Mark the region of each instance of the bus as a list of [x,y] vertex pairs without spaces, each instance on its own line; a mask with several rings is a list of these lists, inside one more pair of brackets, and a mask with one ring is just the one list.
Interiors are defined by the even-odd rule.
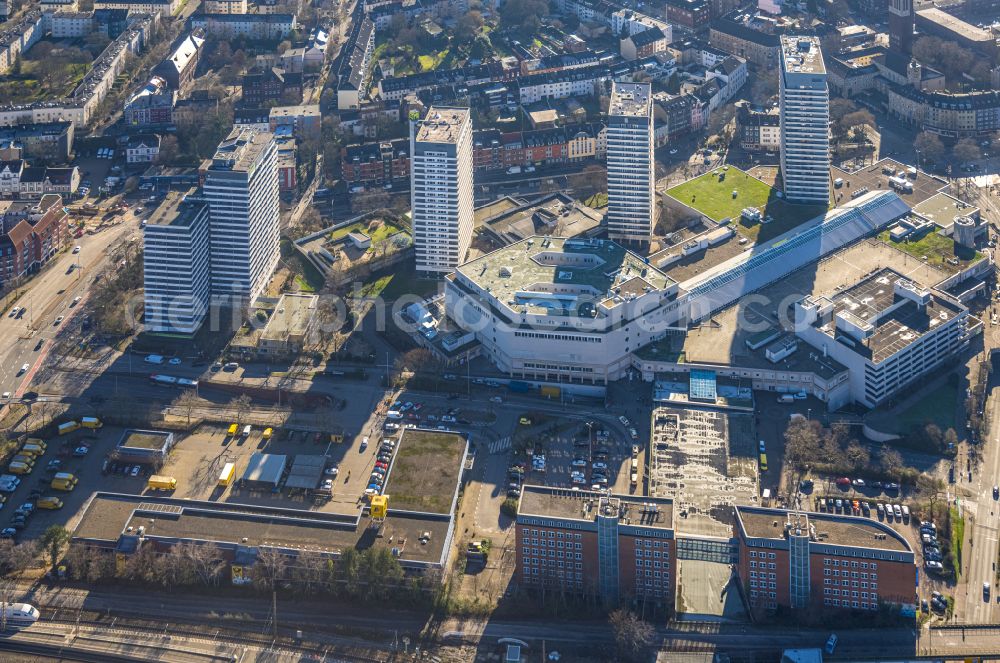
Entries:
[[220,474],[218,482],[218,487],[224,487],[229,486],[232,481],[235,471],[235,463],[230,462],[226,463]]
[[767,464],[767,457],[765,453],[761,453],[759,458],[760,464],[760,472],[767,472],[768,469]]

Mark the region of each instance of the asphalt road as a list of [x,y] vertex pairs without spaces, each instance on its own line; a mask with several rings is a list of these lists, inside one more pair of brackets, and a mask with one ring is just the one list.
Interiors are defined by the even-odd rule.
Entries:
[[[16,396],[28,383],[42,363],[53,339],[70,325],[73,316],[82,309],[89,288],[94,276],[106,267],[109,257],[107,249],[137,230],[138,225],[132,215],[127,215],[128,221],[93,235],[86,235],[73,241],[82,248],[78,255],[68,250],[51,260],[42,273],[28,281],[25,291],[13,305],[28,308],[24,314],[15,318],[6,313],[0,320],[0,337],[5,340],[0,352],[0,392],[10,392]],[[84,299],[75,306],[69,306],[77,295]],[[60,325],[55,326],[54,321],[59,316],[65,317]],[[28,363],[29,369],[22,374],[21,366]],[[40,340],[44,342],[44,347],[34,350]],[[80,265],[68,274],[70,265]]]

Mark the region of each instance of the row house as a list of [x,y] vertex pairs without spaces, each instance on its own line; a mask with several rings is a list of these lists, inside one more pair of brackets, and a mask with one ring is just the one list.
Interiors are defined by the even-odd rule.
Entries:
[[361,184],[382,186],[397,180],[408,178],[410,173],[410,145],[408,139],[399,139],[392,141],[345,146],[342,151],[341,170],[343,179],[350,184]]
[[622,57],[631,60],[653,56],[667,51],[668,39],[661,29],[656,26],[630,35],[620,40],[620,50]]
[[74,126],[71,122],[55,122],[40,124],[23,124],[0,128],[0,151],[5,159],[23,158],[55,165],[68,161],[71,154],[75,135]]
[[275,135],[276,157],[276,164],[280,193],[286,193],[297,191],[297,141],[290,131],[283,131]]
[[67,215],[63,208],[62,199],[59,195],[43,196],[38,204],[24,210],[25,213],[5,214],[0,221],[0,285],[5,285],[12,281],[36,271],[49,259],[57,253],[68,238]]
[[416,94],[422,91],[445,85],[473,85],[491,82],[500,75],[500,67],[496,64],[484,64],[480,65],[470,65],[454,69],[438,70],[398,77],[388,77],[379,82],[379,96],[384,100],[391,100],[398,101],[411,94]]
[[26,167],[21,174],[20,183],[20,197],[39,199],[46,195],[55,194],[68,198],[75,194],[79,186],[81,177],[79,167],[73,166],[71,167]]
[[738,104],[736,117],[737,123],[737,133],[741,148],[750,152],[762,151],[767,152],[777,152],[780,148],[780,116],[776,109],[765,111],[754,110],[746,103]]
[[20,20],[11,24],[5,24],[0,32],[0,74],[8,72],[20,54],[27,51],[39,40],[44,36],[43,13],[37,9],[33,9],[25,14]]
[[0,161],[0,196],[6,197],[13,197],[19,194],[21,178],[26,165],[23,159],[14,159],[10,160]]
[[253,69],[243,76],[242,83],[242,94],[241,103],[246,106],[253,107],[264,107],[270,102],[280,102],[287,99],[302,100],[303,77],[301,72],[294,73],[275,67]]
[[149,81],[126,101],[123,114],[126,125],[130,127],[165,127],[174,123],[174,109],[177,102],[177,89],[171,89],[165,80],[158,76],[152,76]]
[[287,38],[297,27],[296,17],[292,14],[274,13],[276,14],[193,14],[190,20],[191,28],[201,30],[207,35],[214,38],[231,39],[239,37],[246,37],[253,40],[274,41]]
[[608,79],[609,69],[601,64],[590,67],[525,76],[521,77],[518,81],[520,92],[520,104],[528,104],[535,103],[544,99],[558,99],[581,96],[593,96],[597,92],[596,85]]
[[777,66],[780,50],[779,36],[756,29],[732,17],[722,17],[712,21],[709,31],[709,43],[716,48],[746,60],[755,66],[764,69],[772,69]]
[[369,84],[371,58],[374,52],[375,34],[375,26],[369,18],[366,16],[355,23],[347,43],[341,51],[337,74],[337,108],[341,110],[359,108],[363,94],[367,91]]

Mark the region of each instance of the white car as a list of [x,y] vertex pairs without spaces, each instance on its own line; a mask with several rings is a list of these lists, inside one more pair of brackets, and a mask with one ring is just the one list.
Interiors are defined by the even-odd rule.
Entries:
[[11,396],[11,392],[7,391],[9,392],[3,392],[2,396],[2,400],[9,400]]
[[29,364],[25,363],[26,364],[23,364],[18,372],[18,375],[22,375],[28,371],[30,367]]
[[603,462],[597,461],[592,464],[593,471],[594,470],[607,470],[608,468],[607,464]]
[[72,301],[70,305],[72,307],[76,306],[82,300],[82,296],[76,296]]
[[21,307],[17,306],[14,306],[10,311],[8,315],[8,317],[16,317],[21,311]]
[[64,320],[64,316],[59,316],[53,321],[53,326],[57,326],[61,324]]
[[132,467],[130,474],[133,478],[139,475],[140,469],[141,469],[139,465],[136,465]]
[[618,418],[620,422],[623,426],[629,426],[630,423],[629,420],[623,415]]
[[81,249],[81,247],[80,245],[76,245],[72,250],[73,255],[74,254],[76,254],[80,253]]

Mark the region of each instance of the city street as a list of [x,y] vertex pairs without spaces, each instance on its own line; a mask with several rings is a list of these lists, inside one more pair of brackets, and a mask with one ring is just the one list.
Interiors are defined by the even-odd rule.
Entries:
[[[0,320],[0,338],[9,339],[0,361],[0,391],[19,395],[40,365],[52,341],[61,331],[69,326],[72,316],[82,309],[86,295],[95,275],[101,272],[107,265],[111,248],[134,232],[138,242],[138,224],[132,215],[127,215],[127,221],[93,235],[85,235],[73,241],[70,246],[80,245],[81,251],[74,255],[69,249],[52,259],[40,274],[28,281],[24,292],[13,305],[28,309],[18,317],[11,317],[8,310]],[[83,298],[76,306],[69,306],[76,297]],[[56,327],[54,320],[62,315],[65,319]],[[29,368],[25,373],[21,373],[22,364],[28,364]],[[73,264],[72,273],[66,273]]]

